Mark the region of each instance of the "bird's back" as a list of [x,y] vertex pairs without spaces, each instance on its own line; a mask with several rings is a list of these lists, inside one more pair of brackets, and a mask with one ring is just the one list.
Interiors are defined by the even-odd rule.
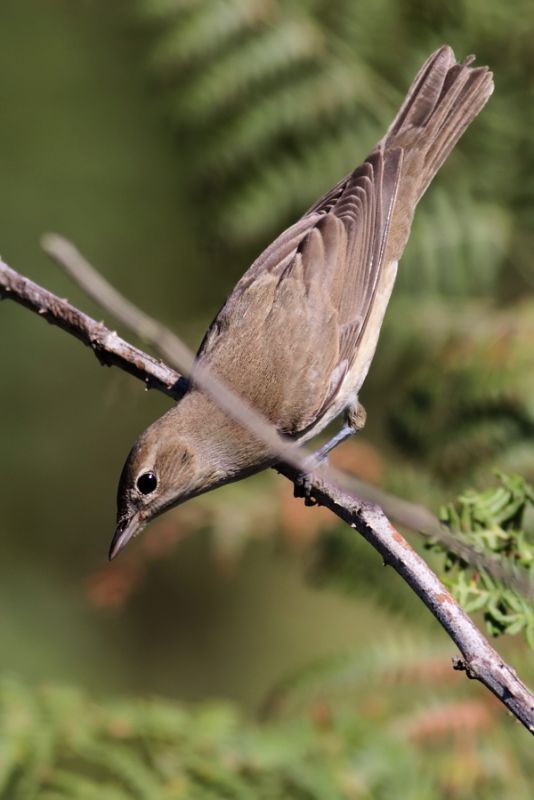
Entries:
[[458,65],[451,49],[443,46],[423,65],[389,131],[366,161],[324,196],[298,222],[279,236],[245,273],[208,330],[197,357],[212,367],[224,380],[289,436],[306,437],[317,432],[356,397],[369,368],[393,285],[398,261],[407,241],[416,204],[453,147],[490,96],[493,87],[491,73],[485,68],[472,68],[470,59]]

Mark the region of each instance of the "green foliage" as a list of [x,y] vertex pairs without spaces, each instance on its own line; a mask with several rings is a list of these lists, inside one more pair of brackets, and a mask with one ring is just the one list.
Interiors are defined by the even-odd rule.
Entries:
[[[526,533],[523,527],[525,514],[534,507],[534,489],[519,476],[507,476],[500,473],[498,485],[481,491],[470,490],[461,495],[456,503],[451,503],[441,509],[440,518],[460,541],[498,565],[510,565],[512,575],[514,569],[526,576],[534,577],[534,537]],[[530,647],[534,648],[534,607],[533,602],[488,573],[483,567],[477,566],[447,548],[443,542],[434,540],[429,544],[430,548],[444,555],[445,582],[467,613],[482,612],[488,631],[495,636],[505,633],[511,635],[523,632]]]
[[[397,712],[384,720],[385,701],[377,695],[378,708],[330,711],[324,706],[289,719],[275,719],[259,724],[245,718],[229,703],[207,703],[192,709],[166,700],[107,699],[97,703],[80,691],[50,686],[35,690],[18,681],[5,678],[0,681],[0,799],[5,800],[153,800],[284,800],[389,800],[396,797],[401,783],[403,799],[420,800],[453,796],[461,800],[475,796],[490,800],[510,791],[520,800],[529,797],[528,785],[533,776],[527,738],[515,725],[507,740],[502,736],[501,725],[511,726],[504,716],[495,720],[490,708],[465,706],[463,725],[471,729],[472,740],[467,757],[463,747],[433,747],[428,740],[457,736],[458,706],[443,704],[408,717]],[[419,683],[425,667],[415,665],[410,679],[410,662],[404,653],[402,673],[390,673],[388,693],[394,693],[402,679]],[[369,676],[370,658],[360,673]]]

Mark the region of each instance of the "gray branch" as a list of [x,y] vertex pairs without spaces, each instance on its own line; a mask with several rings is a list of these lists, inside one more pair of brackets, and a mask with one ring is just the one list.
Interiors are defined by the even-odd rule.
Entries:
[[11,299],[43,317],[47,321],[69,333],[93,350],[100,363],[107,366],[117,366],[137,378],[141,379],[148,388],[155,388],[176,399],[179,395],[178,382],[181,376],[161,362],[131,345],[102,323],[93,319],[79,310],[64,299],[60,298],[13,270],[0,259],[0,299]]
[[[534,734],[534,697],[512,668],[506,664],[448,592],[427,564],[391,524],[382,509],[374,503],[364,502],[319,473],[311,476],[311,496],[356,530],[379,552],[385,563],[393,568],[422,600],[460,650],[462,657],[454,660],[454,668],[465,671],[468,677],[478,680],[490,690],[530,732]],[[147,386],[158,389],[171,397],[179,397],[181,393],[180,375],[163,363],[131,345],[101,323],[84,314],[65,300],[59,298],[16,272],[0,261],[0,298],[11,299],[37,313],[91,347],[102,364],[115,365],[142,380]],[[278,471],[294,482],[300,471],[293,464],[278,465]],[[428,520],[422,508],[414,506],[416,518]],[[401,516],[406,517],[409,503]]]

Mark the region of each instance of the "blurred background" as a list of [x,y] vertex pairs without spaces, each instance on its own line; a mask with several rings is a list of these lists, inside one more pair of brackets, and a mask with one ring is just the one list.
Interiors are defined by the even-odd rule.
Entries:
[[[534,276],[532,218],[534,198],[534,53],[534,7],[526,0],[506,4],[460,0],[292,0],[4,0],[0,6],[0,252],[9,265],[100,319],[103,314],[42,255],[39,237],[50,229],[68,236],[120,290],[195,346],[234,283],[264,246],[372,149],[388,125],[417,69],[434,48],[447,41],[461,59],[472,52],[495,72],[496,93],[449,159],[420,205],[372,370],[361,395],[369,418],[364,432],[337,453],[337,464],[386,489],[436,510],[466,488],[489,485],[496,467],[534,481]],[[362,541],[347,539],[327,513],[304,508],[281,477],[267,473],[191,502],[153,524],[112,566],[105,559],[114,524],[116,483],[125,457],[137,434],[170,404],[116,369],[103,368],[78,342],[10,302],[0,307],[1,412],[0,417],[0,493],[2,541],[0,576],[0,673],[30,688],[50,684],[78,686],[98,702],[109,696],[163,696],[171,702],[223,699],[250,720],[281,680],[313,661],[347,653],[343,701],[360,733],[372,730],[377,743],[387,728],[388,745],[372,749],[374,774],[327,797],[385,797],[374,777],[409,751],[435,770],[419,797],[479,797],[528,796],[527,738],[484,691],[450,672],[448,658],[455,650],[417,599]],[[534,668],[522,640],[510,638],[497,645],[532,683]],[[365,771],[361,740],[351,753]]]

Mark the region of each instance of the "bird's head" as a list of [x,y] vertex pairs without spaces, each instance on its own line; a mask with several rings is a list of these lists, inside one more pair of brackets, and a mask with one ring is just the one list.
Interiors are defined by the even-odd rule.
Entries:
[[182,402],[150,426],[137,440],[129,454],[120,477],[117,496],[117,523],[109,553],[110,559],[114,558],[132,538],[139,534],[150,521],[171,507],[227,481],[228,471],[220,446],[221,439],[210,430],[209,418],[201,425],[191,417],[187,402]]

